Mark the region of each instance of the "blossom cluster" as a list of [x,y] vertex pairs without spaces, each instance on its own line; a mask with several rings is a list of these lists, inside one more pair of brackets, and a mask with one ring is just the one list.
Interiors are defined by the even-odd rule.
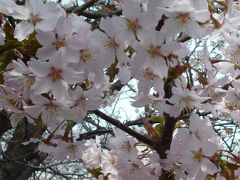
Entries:
[[[204,0],[197,2],[193,0],[134,0],[118,1],[118,5],[122,10],[122,16],[116,16],[101,18],[98,28],[92,30],[91,26],[83,17],[68,13],[56,3],[39,0],[26,0],[26,4],[22,6],[18,5],[12,0],[0,0],[0,12],[6,15],[18,20],[14,32],[14,38],[19,42],[23,43],[33,38],[38,42],[40,47],[36,49],[36,53],[27,60],[21,51],[16,54],[16,58],[11,61],[3,74],[4,82],[0,87],[0,107],[9,113],[12,127],[16,127],[25,116],[30,123],[36,124],[40,121],[51,131],[69,125],[69,122],[76,123],[82,122],[89,112],[112,104],[108,100],[112,95],[109,89],[112,80],[120,80],[124,86],[132,79],[137,80],[137,94],[131,104],[136,107],[143,107],[148,104],[162,116],[168,114],[175,119],[185,115],[189,115],[189,122],[185,122],[188,128],[182,128],[176,129],[170,149],[167,153],[167,159],[150,158],[156,153],[149,155],[148,160],[140,159],[141,155],[137,149],[138,142],[119,130],[114,131],[115,137],[111,137],[107,145],[111,150],[101,147],[100,139],[88,140],[85,144],[65,136],[65,132],[57,131],[58,135],[50,139],[40,140],[39,150],[47,153],[56,160],[61,160],[67,156],[71,158],[82,158],[87,168],[92,169],[100,169],[103,176],[112,179],[155,179],[161,175],[161,168],[167,171],[173,171],[178,179],[203,179],[207,176],[220,178],[221,168],[214,163],[213,158],[219,151],[224,149],[220,144],[219,136],[214,132],[211,122],[208,118],[202,118],[196,113],[203,112],[210,112],[212,117],[217,118],[221,113],[230,116],[236,124],[240,125],[240,82],[239,78],[240,42],[238,31],[240,25],[239,16],[233,10],[232,0],[215,2]],[[196,40],[204,38],[204,45],[202,58],[189,63],[190,48],[183,37]],[[208,42],[217,37],[221,37],[229,46],[218,50],[223,54],[224,60],[213,59],[207,46]],[[0,46],[8,42],[4,29],[4,18],[0,31]],[[115,64],[117,70],[116,77],[108,77],[105,71]],[[172,83],[172,95],[167,97],[165,87],[166,83]],[[193,81],[198,83],[190,82],[188,70],[193,70],[195,75]],[[213,8],[220,9],[217,13]]]

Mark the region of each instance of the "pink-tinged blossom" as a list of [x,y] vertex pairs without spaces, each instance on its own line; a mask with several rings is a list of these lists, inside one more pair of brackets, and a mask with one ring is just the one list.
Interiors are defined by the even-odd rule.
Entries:
[[[19,123],[26,117],[26,113],[25,115],[24,111],[20,112],[14,112],[10,114],[9,119],[12,127],[15,128],[16,128]],[[27,122],[32,123],[32,121],[29,121]]]
[[99,148],[97,147],[101,147],[101,140],[100,136],[96,136],[95,139],[90,139],[85,142],[85,146],[88,147],[94,147],[92,146]]
[[[160,7],[170,7],[175,0],[164,0],[160,1],[156,0],[151,0],[153,1],[148,1],[148,11],[154,9],[158,9],[158,11]],[[149,10],[149,5],[151,7]]]
[[116,168],[115,167],[117,163],[117,157],[114,151],[109,151],[105,149],[102,149],[101,146],[98,141],[99,141],[99,137],[97,137],[95,143],[94,140],[90,140],[90,142],[87,141],[85,145],[89,147],[83,152],[82,159],[86,167],[90,169],[95,169],[100,168],[102,173],[110,179],[117,180],[118,178],[118,172]]
[[[67,36],[66,41],[66,43],[65,43],[68,50],[69,51],[70,50],[71,54],[68,53],[68,62],[73,63],[76,65],[76,63],[80,63],[79,66],[79,67],[83,65],[85,66],[82,62],[82,61],[89,62],[93,59],[95,59],[96,49],[95,50],[96,45],[95,47],[96,40],[98,43],[98,40],[94,39],[94,42],[93,39],[91,37],[92,34],[91,27],[87,22],[82,22],[82,20],[78,19],[79,22],[75,22],[77,21],[73,18],[71,18],[66,21],[71,22],[72,32],[74,34]],[[73,24],[76,23],[78,24]]]
[[142,94],[138,95],[134,97],[134,101],[132,101],[131,105],[138,108],[143,107],[146,105],[151,103],[152,102],[152,98],[150,96]]
[[190,118],[190,123],[189,127],[190,133],[194,134],[199,141],[209,139],[216,137],[216,135],[213,129],[210,119],[206,117],[206,118],[201,119],[198,115],[194,114],[192,114]]
[[[233,40],[230,45],[230,46],[226,48],[225,56],[229,57],[231,61],[238,63],[240,62],[240,39],[236,37],[234,40],[236,41],[234,42]],[[223,51],[225,51],[224,49]]]
[[17,19],[26,20],[27,20],[29,16],[29,12],[28,8],[24,6],[18,5],[13,1],[15,0],[0,0],[0,12],[1,12],[5,14],[13,17]]
[[69,45],[73,42],[71,42],[73,34],[73,27],[71,19],[63,16],[61,16],[57,21],[56,26],[54,31],[49,31],[37,30],[37,34],[36,37],[38,41],[43,47],[39,48],[37,51],[36,55],[39,59],[43,60],[47,60],[52,58],[57,55],[60,55],[65,58],[70,62],[75,61],[79,57],[79,53],[70,47],[73,47]]
[[166,104],[166,99],[163,98],[163,94],[161,95],[152,95],[154,96],[150,95],[151,96],[142,94],[140,95],[139,95],[134,98],[136,100],[134,101],[133,101],[131,105],[138,108],[143,107],[148,104],[151,104],[152,107],[159,112],[160,115],[164,114],[163,113],[168,111],[171,107],[170,105]]
[[233,87],[229,87],[228,91],[226,93],[225,99],[226,107],[229,106],[229,110],[235,110],[240,109],[240,101],[239,103],[240,97],[240,89],[239,91],[240,86],[240,82],[239,80],[235,80],[231,82],[231,83]]
[[119,17],[115,16],[111,19],[115,27],[118,27],[118,36],[122,42],[130,42],[130,43],[136,40],[136,39],[141,40],[144,35],[146,35],[149,29],[154,29],[157,24],[158,20],[154,18],[154,17],[151,13],[143,11],[140,5],[140,2],[135,2],[130,0],[125,2],[123,9],[123,13],[124,17]]
[[174,0],[164,0],[160,1],[156,0],[150,0],[152,1],[148,1],[147,6],[147,11],[152,13],[153,17],[154,17],[160,20],[163,14],[163,11],[159,8],[161,7],[165,7],[169,6],[172,2],[170,2]]
[[207,158],[213,156],[217,151],[217,145],[211,142],[207,141],[203,142],[203,144],[196,146],[198,145],[194,144],[190,151],[187,150],[184,158],[182,159],[183,167],[185,166],[186,171],[188,172],[190,176],[195,177],[198,179],[204,179],[207,174],[214,175],[216,172],[217,174],[217,169],[216,165],[211,162],[211,161]]
[[240,111],[238,110],[234,111],[233,110],[230,114],[231,118],[232,117],[235,122],[236,120],[236,122],[240,128]]
[[161,77],[161,73],[155,71],[148,67],[141,69],[132,69],[132,74],[134,78],[138,80],[138,84],[137,85],[139,93],[148,94],[153,87],[153,90],[158,92],[160,94],[164,94],[164,88],[163,90],[164,83],[163,79]]
[[208,97],[202,97],[200,96],[196,93],[187,89],[182,90],[182,89],[174,87],[173,90],[173,96],[168,101],[174,105],[169,109],[168,109],[167,113],[174,117],[176,117],[180,115],[183,110],[185,110],[189,112],[195,108],[202,109],[203,103],[212,98]]
[[31,72],[35,75],[36,79],[36,80],[32,87],[33,91],[33,92],[38,94],[51,92],[56,99],[63,99],[68,97],[68,85],[74,84],[77,83],[81,83],[84,79],[81,72],[77,72],[75,71],[71,68],[67,66],[67,63],[60,56],[58,60],[58,58],[51,59],[51,60],[47,62],[43,62],[32,59],[32,60],[28,62],[28,65]]
[[218,22],[219,21],[222,25],[217,29],[213,29],[213,32],[210,37],[211,39],[215,39],[221,36],[226,40],[226,42],[232,45],[234,45],[232,44],[237,42],[235,41],[239,38],[234,34],[236,34],[240,25],[239,20],[239,14],[235,16],[232,15],[230,9],[231,9],[231,5],[229,1],[228,9],[229,9],[225,15],[223,12],[219,15],[215,13],[214,16]]
[[[93,31],[91,37],[91,39],[98,39],[98,41],[95,41],[95,44],[90,46],[95,48],[98,51],[96,55],[93,54],[95,59],[94,61],[91,61],[95,63],[94,64],[95,70],[97,66],[97,70],[92,71],[94,72],[98,72],[100,67],[104,68],[108,67],[112,64],[117,60],[118,62],[117,66],[119,69],[118,77],[124,85],[125,84],[129,81],[131,77],[131,73],[128,67],[128,64],[130,60],[127,56],[124,51],[126,47],[126,45],[120,41],[120,38],[116,35],[118,34],[112,21],[110,18],[106,18],[108,19],[102,19],[100,23],[100,26],[105,32],[106,30],[106,34],[105,34],[98,30]],[[103,48],[98,48],[98,47],[102,47]]]
[[215,66],[220,73],[224,75],[229,75],[233,78],[237,77],[240,73],[240,70],[238,69],[236,69],[235,63],[231,61],[229,61],[225,60],[227,61],[217,63],[216,65],[215,63]]
[[174,2],[170,8],[164,9],[164,14],[169,18],[165,20],[164,25],[161,31],[163,31],[168,36],[172,36],[178,33],[182,32],[186,34],[191,37],[196,38],[203,36],[203,31],[202,27],[197,23],[201,22],[202,23],[208,21],[210,16],[208,10],[209,9],[206,9],[196,10],[191,4],[189,0],[178,0]]
[[153,151],[149,158],[149,161],[147,166],[149,170],[149,174],[153,176],[160,177],[162,172],[160,160],[158,153],[157,153],[154,151]]
[[198,115],[194,114],[192,114],[190,118],[190,120],[189,129],[183,128],[177,129],[175,132],[174,139],[171,145],[171,149],[179,152],[180,150],[181,152],[181,147],[179,147],[179,143],[186,149],[187,149],[191,150],[193,146],[198,146],[205,143],[207,141],[209,141],[217,138],[217,136],[214,131],[210,121],[208,118],[205,118],[201,119]]
[[20,59],[16,60],[13,60],[11,64],[8,66],[10,70],[3,73],[4,77],[5,84],[9,87],[11,87],[18,90],[19,92],[22,91],[23,93],[23,97],[24,99],[28,99],[30,94],[30,89],[33,84],[34,84],[35,80],[35,78],[31,71],[30,71],[25,63]]
[[88,32],[91,31],[89,32],[93,31],[91,29],[91,25],[84,20],[84,17],[80,16],[79,16],[76,14],[68,14],[68,18],[70,18],[72,26],[74,27],[72,27],[72,31],[75,35],[76,32],[78,34],[80,31],[82,35],[83,34],[87,35]]
[[[189,176],[193,178],[204,179],[204,178],[207,174],[214,175],[217,171],[217,167],[208,159],[211,157],[217,152],[218,148],[218,146],[214,143],[205,139],[204,141],[199,141],[197,140],[193,142],[194,141],[186,142],[189,140],[185,139],[182,139],[174,138],[171,147],[170,151],[168,153],[168,160],[174,164],[172,164],[177,169],[173,169],[176,173],[178,168],[181,172],[183,170],[187,172]],[[166,166],[163,162],[162,164],[163,168],[169,168],[172,166]],[[184,133],[188,136],[184,138],[188,138],[189,131],[187,129]],[[180,177],[182,177],[187,176],[182,173]]]
[[136,150],[135,145],[137,141],[132,137],[126,135],[122,130],[118,129],[114,129],[114,131],[115,137],[111,137],[109,141],[108,145],[111,149],[115,149],[117,150],[116,152],[118,155],[118,157],[121,157],[121,161],[126,161],[126,162],[130,159],[136,159],[138,155],[137,152],[137,148]]
[[130,81],[132,76],[131,75],[131,71],[129,65],[128,67],[128,63],[120,63],[122,62],[118,63],[117,68],[118,66],[119,71],[117,75],[119,80],[120,80],[122,84],[126,84]]
[[201,1],[195,0],[189,0],[191,4],[191,6],[198,10],[204,10],[208,9],[208,1],[206,0]]
[[9,116],[10,122],[13,128],[15,128],[21,120],[25,117],[25,113],[24,113],[22,108],[24,103],[21,91],[17,91],[6,86],[2,85],[0,87],[0,102],[1,106],[0,107],[5,110],[11,115]]
[[58,148],[53,145],[54,144],[56,140],[52,140],[51,143],[46,143],[38,139],[39,140],[35,140],[31,142],[35,143],[39,142],[38,146],[38,150],[41,152],[47,153],[48,155],[49,156],[45,159],[46,160],[44,161],[49,163],[54,161],[53,156],[53,155],[56,150]]
[[173,52],[173,51],[178,49],[181,46],[173,42],[170,42],[164,43],[164,38],[165,34],[162,33],[157,31],[151,31],[144,39],[143,41],[135,46],[134,49],[136,51],[136,55],[133,57],[132,68],[135,69],[149,68],[154,72],[158,74],[161,78],[167,77],[168,73],[168,68],[171,64],[172,62],[166,58]]
[[78,30],[71,35],[66,38],[66,47],[65,47],[67,51],[66,56],[70,65],[68,65],[77,71],[83,71],[85,78],[93,77],[94,81],[99,83],[105,79],[103,69],[109,67],[115,60],[115,49],[108,50],[105,46],[107,36],[100,31],[96,30],[92,32],[89,23],[79,23]]
[[109,151],[103,150],[102,155],[102,162],[101,166],[102,172],[106,177],[107,175],[109,179],[118,179],[118,171],[115,166],[117,165],[117,162],[118,158],[115,151]]
[[105,79],[103,69],[109,67],[109,65],[114,62],[113,61],[110,56],[106,56],[105,51],[98,47],[102,47],[104,42],[101,41],[101,37],[105,35],[103,33],[99,31],[95,31],[91,32],[89,28],[86,26],[82,27],[84,28],[79,29],[79,31],[68,39],[68,47],[73,50],[73,54],[68,58],[68,62],[71,62],[69,66],[73,68],[77,71],[81,71],[84,72],[84,77],[85,75],[86,79],[90,77],[91,76],[93,77],[94,81],[98,83],[103,81]]
[[115,26],[112,18],[108,18],[104,19],[102,18],[99,25],[101,29],[105,31],[106,33],[107,34],[100,33],[98,39],[100,44],[104,44],[104,46],[102,49],[101,54],[104,55],[100,58],[105,58],[109,59],[107,64],[110,65],[110,63],[114,63],[115,61],[115,57],[121,63],[125,63],[129,60],[128,59],[124,51],[126,47],[126,44],[122,42],[120,37],[118,37],[118,27],[120,26]]
[[80,159],[85,148],[83,145],[84,142],[83,141],[75,142],[69,142],[61,141],[61,139],[57,144],[56,143],[57,147],[55,151],[52,154],[55,160],[59,160],[60,161],[64,159],[65,159],[68,155],[69,159],[75,160],[73,159]]
[[[46,2],[45,4],[43,0],[27,0],[25,6],[21,6],[14,4],[13,0],[10,4],[10,0],[8,0],[8,3],[2,3],[6,5],[6,10],[2,12],[5,13],[17,19],[21,19],[22,21],[16,25],[16,27],[14,33],[15,38],[16,38],[20,41],[24,40],[24,39],[28,38],[28,35],[35,31],[33,30],[39,29],[45,31],[52,31],[54,28],[56,24],[56,18],[60,16],[61,12],[61,8],[56,5],[58,4],[51,2]],[[1,5],[0,7],[0,12],[1,10]]]
[[161,169],[160,162],[156,163],[152,163],[147,166],[147,170],[146,168],[148,174],[146,174],[152,178],[160,177],[162,172]]
[[203,84],[204,88],[201,90],[200,91],[201,96],[206,96],[211,97],[213,101],[217,101],[218,102],[222,101],[223,98],[226,92],[227,91],[221,88],[228,82],[228,78],[227,76],[217,79],[214,75],[212,71],[208,71],[208,79],[207,77],[206,82],[203,82]]
[[21,112],[22,106],[23,104],[22,95],[21,91],[16,91],[16,90],[4,85],[0,85],[0,102],[1,108],[2,108],[9,112],[17,112],[17,113]]
[[99,140],[99,136],[97,139],[96,137],[96,141],[92,140],[87,140],[85,144],[88,148],[83,152],[82,159],[84,162],[86,167],[90,168],[91,169],[96,169],[100,167],[102,162],[102,151],[101,146],[98,141]]
[[181,128],[175,131],[175,132],[169,153],[167,157],[179,164],[189,175],[189,176],[194,177],[199,179],[203,179],[208,174],[213,175],[217,172],[217,168],[208,158],[212,156],[216,153],[218,149],[218,145],[214,142],[209,140],[217,137],[213,130],[210,120],[206,118],[202,119],[197,115],[193,114],[190,118],[190,122],[189,129]]
[[[118,160],[118,163],[116,167],[119,173],[119,175],[122,179],[127,180],[147,180],[145,179],[151,180],[155,180],[156,178],[156,176],[154,176],[148,173],[148,167],[144,166],[144,165],[141,160],[137,159],[133,159],[128,161],[128,162],[123,161],[120,157]],[[125,155],[121,156],[122,157]]]
[[182,155],[178,152],[175,152],[173,148],[173,151],[168,150],[166,151],[167,155],[167,157],[166,159],[162,159],[161,158],[160,163],[163,169],[173,173],[175,174],[175,179],[177,180],[188,179],[187,174],[186,176],[185,171],[182,166],[181,168],[181,163],[179,163],[179,159],[181,156]]
[[83,91],[84,90],[80,87],[77,87],[75,90],[71,91],[70,92],[70,96],[72,100],[73,105],[72,109],[77,115],[77,119],[74,120],[77,122],[82,121],[87,114],[89,110],[95,110],[99,108],[100,108],[101,102],[102,101],[99,95],[100,94],[98,90],[93,88],[89,90]]
[[48,125],[49,127],[54,128],[58,125],[64,120],[72,120],[76,118],[75,114],[72,111],[68,106],[70,106],[70,103],[57,101],[48,99],[47,98],[40,95],[34,94],[31,95],[31,100],[33,104],[34,105],[25,105],[23,108],[26,114],[27,114],[27,118],[32,121],[37,119],[40,117],[44,124]]

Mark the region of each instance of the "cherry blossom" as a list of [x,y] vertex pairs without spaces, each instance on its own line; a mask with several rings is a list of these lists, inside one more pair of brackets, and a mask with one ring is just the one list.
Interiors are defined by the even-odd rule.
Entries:
[[70,92],[70,95],[72,99],[73,103],[72,111],[73,110],[78,115],[76,120],[77,122],[83,120],[83,119],[87,114],[89,110],[94,110],[99,108],[101,103],[101,99],[99,95],[99,91],[96,89],[92,89],[85,91],[83,91],[81,87],[77,87],[76,89]]
[[[38,151],[43,152],[48,156],[44,163],[57,161],[81,159],[87,171],[96,179],[110,179],[114,180],[129,179],[181,179],[222,179],[227,176],[226,169],[231,173],[231,177],[239,177],[239,159],[233,142],[230,147],[225,137],[234,134],[233,139],[236,138],[240,122],[240,66],[239,15],[233,1],[181,0],[149,0],[99,1],[87,1],[80,9],[61,7],[56,3],[43,0],[26,0],[25,4],[19,5],[13,0],[0,0],[0,14],[1,18],[0,37],[0,107],[7,115],[14,130],[22,126],[21,121],[28,123],[36,129],[33,136],[25,139],[23,145],[36,144]],[[120,108],[126,111],[126,119],[123,120],[114,113],[125,87],[129,89],[129,98],[132,106],[138,108],[138,117],[131,119],[129,110],[122,104]],[[219,129],[215,127],[225,127],[220,123],[231,124],[231,129]],[[94,6],[83,7],[93,2]],[[109,108],[113,109],[111,116]]]
[[118,17],[114,17],[113,16],[112,21],[115,27],[121,27],[119,28],[118,29],[118,35],[120,39],[124,42],[124,40],[128,40],[126,41],[131,42],[137,39],[142,39],[142,37],[146,34],[147,30],[154,28],[154,27],[157,23],[157,19],[154,18],[150,13],[151,12],[142,12],[139,2],[135,2],[130,0],[131,1],[126,1],[123,8],[123,14],[125,18]]
[[[14,34],[15,38],[16,38],[20,41],[21,41],[27,38],[29,34],[30,34],[36,29],[38,29],[46,31],[50,31],[54,29],[56,23],[55,20],[56,17],[60,16],[61,12],[61,9],[56,5],[58,4],[51,2],[46,2],[45,4],[43,0],[27,0],[25,6],[21,6],[14,4],[14,2],[10,0],[8,0],[8,2],[5,6],[6,10],[2,11],[3,12],[14,17],[15,18],[24,20],[17,24]],[[12,13],[12,6],[16,7],[15,8]],[[3,6],[5,3],[0,2]]]
[[[19,91],[23,91],[23,98],[28,99],[30,94],[30,89],[32,85],[33,85],[35,81],[35,77],[34,76],[25,63],[20,59],[16,60],[18,61],[12,61],[12,64],[9,65],[9,67],[11,70],[4,73],[4,78],[6,85],[15,89]],[[12,69],[10,66],[12,65]]]
[[171,114],[176,117],[177,116],[179,116],[182,110],[185,110],[189,112],[195,107],[199,108],[200,109],[202,108],[202,104],[201,103],[206,101],[210,99],[209,97],[202,97],[191,91],[187,89],[182,90],[179,88],[173,88],[174,95],[169,99],[169,102],[173,104],[173,108],[169,109],[167,113]]
[[[122,156],[122,159],[120,160],[124,161],[127,161],[129,159],[133,159],[137,158],[137,149],[134,147],[136,142],[135,139],[132,138],[127,136],[125,133],[118,129],[116,129],[115,128],[114,133],[116,137],[111,139],[110,138],[109,147],[110,147],[114,149],[118,149],[118,156]],[[125,155],[123,156],[121,155]]]
[[7,86],[1,85],[0,88],[0,93],[1,101],[0,99],[1,107],[1,108],[6,109],[10,116],[9,115],[10,122],[13,127],[16,127],[21,120],[25,117],[25,114],[22,108],[23,108],[24,101],[21,92],[11,88]]
[[188,35],[194,38],[203,36],[203,30],[201,26],[197,23],[199,22],[203,23],[209,19],[209,13],[207,9],[197,10],[193,7],[189,1],[190,0],[181,0],[179,1],[174,1],[174,2],[169,9],[164,9],[164,13],[168,18],[166,21],[165,25],[163,27],[162,31],[168,35],[172,36],[173,35],[177,33],[183,32]]
[[139,80],[138,83],[138,91],[141,93],[148,94],[153,86],[153,89],[161,94],[163,94],[164,90],[163,89],[163,81],[160,74],[151,70],[151,68],[146,67],[146,68],[139,70],[132,70],[133,72],[133,76],[134,78]]
[[73,69],[67,66],[66,61],[65,63],[63,59],[59,59],[55,58],[48,62],[41,62],[33,59],[29,62],[28,63],[30,71],[35,75],[36,79],[36,80],[32,87],[35,93],[39,94],[44,93],[52,92],[53,96],[57,99],[61,99],[69,97],[68,96],[68,84],[70,84],[79,83],[83,81],[82,73],[74,71]]
[[10,16],[12,16],[17,19],[27,20],[29,16],[29,12],[28,8],[23,6],[18,5],[13,1],[15,0],[1,0],[0,3],[0,10],[1,12]]
[[57,143],[57,147],[56,150],[52,153],[55,159],[58,160],[62,160],[67,156],[69,156],[70,159],[79,159],[82,155],[82,153],[85,148],[83,145],[83,142],[68,142],[60,141]]
[[60,124],[64,119],[70,119],[68,120],[74,119],[77,117],[76,116],[71,110],[68,106],[70,106],[70,104],[66,105],[66,101],[65,103],[49,99],[40,95],[34,94],[31,96],[32,103],[35,105],[27,105],[23,106],[25,113],[26,111],[27,117],[30,121],[37,120],[37,118],[41,117],[42,121],[49,126],[53,128]]
[[168,61],[167,57],[171,52],[175,50],[180,47],[175,43],[171,42],[170,42],[166,44],[164,42],[163,33],[154,31],[147,35],[145,40],[140,44],[136,45],[135,50],[137,53],[135,57],[134,55],[134,60],[132,64],[133,68],[135,69],[139,69],[147,67],[154,71],[155,72],[159,72],[158,74],[161,78],[166,77],[167,77],[168,69],[169,64],[172,62]]

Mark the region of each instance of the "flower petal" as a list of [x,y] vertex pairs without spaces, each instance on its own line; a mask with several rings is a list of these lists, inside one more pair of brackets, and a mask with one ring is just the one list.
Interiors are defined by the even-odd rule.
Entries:
[[33,24],[29,23],[31,22],[25,21],[21,21],[23,22],[18,23],[16,26],[14,33],[14,37],[18,39],[20,41],[25,40],[23,39],[27,39],[28,35],[32,33],[34,31],[34,27]]

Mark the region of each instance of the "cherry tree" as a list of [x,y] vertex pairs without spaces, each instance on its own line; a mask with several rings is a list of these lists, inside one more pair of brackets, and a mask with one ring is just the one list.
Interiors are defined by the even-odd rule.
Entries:
[[[77,2],[65,6],[61,0],[56,2],[43,0],[0,0],[0,122],[0,179],[91,179],[128,180],[163,179],[232,180],[240,178],[240,141],[239,137],[240,115],[240,63],[240,42],[239,33],[240,21],[239,2],[232,0],[111,0],[107,1],[95,0],[88,0],[79,5]],[[123,119],[116,108],[119,103],[125,111],[127,119]],[[126,103],[131,103],[132,109],[125,108]],[[125,94],[125,103],[120,104],[120,100]],[[131,113],[135,107],[137,112],[132,118]]]

